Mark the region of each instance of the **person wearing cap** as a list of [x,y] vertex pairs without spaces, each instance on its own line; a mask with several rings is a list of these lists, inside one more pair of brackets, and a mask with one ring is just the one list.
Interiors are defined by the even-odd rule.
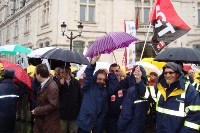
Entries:
[[16,104],[17,106],[18,96],[18,89],[19,89],[15,83],[14,84],[13,79],[15,76],[14,70],[10,68],[6,69],[5,69],[3,76],[3,80],[1,84],[0,85],[0,133],[13,133],[15,128],[16,113],[17,109]]
[[191,82],[185,81],[185,80],[181,67],[177,64],[173,62],[168,62],[163,68],[163,72],[159,78],[158,77],[158,82],[155,87],[157,93],[156,104],[156,121],[157,123],[156,128],[156,132],[161,133],[197,133],[200,128],[200,101],[198,93],[190,83]]

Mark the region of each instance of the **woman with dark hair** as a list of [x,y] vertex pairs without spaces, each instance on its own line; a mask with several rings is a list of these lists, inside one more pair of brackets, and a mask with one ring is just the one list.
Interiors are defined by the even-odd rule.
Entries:
[[[78,127],[78,133],[89,133],[93,131],[97,133],[102,133],[104,129],[105,123],[104,124],[106,114],[108,109],[108,97],[110,97],[115,91],[115,90],[119,84],[118,81],[117,76],[113,73],[108,73],[108,70],[104,69],[99,70],[93,75],[96,65],[96,61],[100,58],[101,54],[99,54],[93,57],[91,62],[87,67],[85,71],[86,76],[84,79],[82,88],[84,92],[84,94],[82,104],[76,123]],[[107,73],[108,75],[108,77],[107,78]]]

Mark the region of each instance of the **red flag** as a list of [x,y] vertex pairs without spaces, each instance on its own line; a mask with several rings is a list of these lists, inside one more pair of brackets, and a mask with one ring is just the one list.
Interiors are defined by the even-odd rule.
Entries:
[[154,34],[152,38],[152,42],[153,46],[156,51],[156,52],[160,52],[160,50],[161,50],[170,43],[179,38],[188,32],[191,28],[179,17],[174,8],[171,2],[171,0],[157,0],[154,5],[153,9],[151,13],[149,21],[151,22],[154,27]]
[[139,27],[139,7],[137,7],[137,13],[135,23],[135,29],[137,30]]

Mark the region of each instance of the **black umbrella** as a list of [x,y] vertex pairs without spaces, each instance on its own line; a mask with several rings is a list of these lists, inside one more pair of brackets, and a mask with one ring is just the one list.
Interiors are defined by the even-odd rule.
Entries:
[[[52,70],[55,70],[56,66],[57,67],[69,66],[70,67],[71,66],[70,63],[57,60],[48,60],[50,67]],[[42,63],[42,59],[40,58],[28,58],[29,65],[30,64],[31,64],[35,66],[37,66],[37,65]]]
[[55,60],[60,61],[67,63],[85,64],[86,66],[89,62],[88,59],[78,53],[74,51],[68,50],[64,50],[59,48],[55,48],[55,49],[50,50],[45,53],[40,57],[43,58],[48,59],[51,63],[51,60]]
[[200,52],[197,50],[190,48],[177,47],[175,48],[170,48],[162,52],[153,59],[156,61],[173,62],[180,61],[178,62],[188,63],[192,63],[199,64],[200,62]]

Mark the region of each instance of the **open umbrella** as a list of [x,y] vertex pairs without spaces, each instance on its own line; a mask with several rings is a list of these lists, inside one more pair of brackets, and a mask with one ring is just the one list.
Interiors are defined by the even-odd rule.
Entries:
[[194,63],[199,64],[200,62],[200,52],[197,50],[190,48],[177,47],[175,48],[170,48],[162,52],[158,55],[156,56],[154,60],[156,61],[173,62],[180,61],[178,62],[189,63]]
[[15,72],[15,74],[18,79],[19,80],[26,84],[30,89],[31,87],[31,79],[30,78],[24,69],[20,66],[11,62],[4,60],[0,60],[0,64],[1,62],[5,70],[7,68],[12,68]]
[[[104,68],[108,70],[109,70],[109,68],[111,64],[106,62],[96,62],[96,67],[94,73],[98,70],[102,68]],[[83,65],[80,70],[79,69],[76,75],[77,77],[82,79],[83,77],[83,75],[82,75],[84,72],[87,66],[88,65]]]
[[150,63],[146,62],[136,62],[136,65],[140,65],[143,66],[148,76],[150,73],[151,72],[155,72],[159,75],[163,72],[160,70],[154,65]]
[[[72,63],[81,64],[85,64],[85,65],[89,63],[89,61],[82,55],[81,55],[77,52],[69,50],[65,50],[58,48],[54,48],[56,49],[52,49],[43,54],[41,57],[42,58],[48,59],[50,62],[50,66],[53,62],[50,61],[60,61],[64,63]],[[58,65],[60,64],[56,64],[54,65]]]
[[32,50],[31,49],[26,47],[19,44],[15,44],[17,45],[8,45],[0,46],[0,53],[3,54],[9,54],[16,55],[18,52],[23,53],[27,53],[27,54],[31,52]]
[[161,71],[162,67],[167,63],[163,62],[154,61],[154,58],[144,58],[140,61],[144,62],[148,62],[156,66],[156,68],[157,66],[159,70],[160,69]]
[[55,48],[56,47],[42,47],[44,48],[39,48],[35,50],[34,50],[30,53],[27,55],[28,59],[28,62],[33,65],[35,66],[42,63],[41,55],[42,55],[48,51]]
[[127,33],[123,32],[115,32],[111,33],[96,39],[92,45],[91,45],[86,54],[85,57],[91,57],[91,58],[98,53],[104,54],[108,54],[115,50],[116,49],[126,47],[128,46],[133,42],[137,41],[138,39],[131,35]]

